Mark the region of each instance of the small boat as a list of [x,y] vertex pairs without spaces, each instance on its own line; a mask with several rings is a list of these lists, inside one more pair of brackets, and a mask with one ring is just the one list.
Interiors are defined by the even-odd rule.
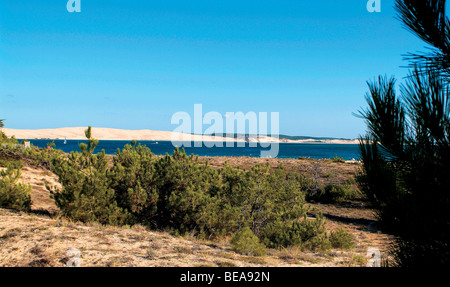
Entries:
[[66,136],[64,140],[64,145],[67,144]]

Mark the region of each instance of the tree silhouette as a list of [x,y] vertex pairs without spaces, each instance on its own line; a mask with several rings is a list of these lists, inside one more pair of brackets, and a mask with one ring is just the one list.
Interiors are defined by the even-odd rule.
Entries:
[[400,18],[409,29],[427,43],[434,47],[430,55],[414,55],[410,58],[413,68],[404,84],[400,85],[400,96],[397,95],[394,78],[380,77],[375,81],[368,83],[369,91],[365,97],[369,107],[360,111],[359,116],[365,119],[368,127],[368,133],[360,142],[360,149],[363,166],[359,182],[361,187],[377,211],[380,221],[385,229],[397,236],[395,243],[390,247],[395,259],[394,263],[403,266],[440,266],[450,264],[450,122],[448,46],[449,21],[445,16],[445,1],[430,0],[420,1],[397,0],[396,5]]
[[409,67],[419,66],[422,68],[430,69],[439,73],[444,77],[448,79],[450,76],[450,23],[448,17],[446,17],[446,0],[396,0],[395,7],[398,13],[398,17],[403,23],[406,29],[410,31],[429,45],[428,52],[414,53],[408,53],[405,58],[411,62]]

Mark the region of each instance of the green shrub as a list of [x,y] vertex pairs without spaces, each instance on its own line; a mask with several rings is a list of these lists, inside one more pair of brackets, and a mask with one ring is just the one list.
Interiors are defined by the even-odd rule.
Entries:
[[336,154],[331,160],[332,162],[339,163],[345,163],[345,159],[337,156]]
[[325,219],[322,214],[318,214],[315,219],[309,219],[305,216],[303,220],[295,224],[298,231],[302,236],[302,249],[314,251],[319,250],[326,251],[330,249],[330,243],[326,235],[325,223]]
[[191,156],[187,156],[185,152],[176,149],[171,156],[167,155],[155,163],[155,175],[156,187],[159,193],[157,205],[157,212],[156,219],[160,225],[178,230],[180,233],[193,232],[198,234],[213,235],[221,233],[223,228],[220,216],[220,193],[221,181],[218,172],[207,165],[199,163],[197,158]]
[[23,163],[19,160],[17,160],[5,158],[6,159],[0,159],[0,167],[9,167],[13,169],[21,169],[23,167]]
[[348,179],[343,183],[350,185],[357,184],[357,181],[355,177],[352,177]]
[[336,231],[331,231],[330,234],[329,239],[333,248],[344,249],[350,249],[354,247],[354,244],[352,236],[343,228],[342,227]]
[[98,222],[102,224],[119,225],[123,224],[126,219],[126,215],[121,208],[117,206],[114,190],[109,187],[108,180],[104,174],[97,170],[92,170],[90,174],[86,175],[83,171],[74,171],[72,166],[64,166],[61,169],[65,176],[70,177],[60,181],[63,187],[62,190],[52,189],[51,192],[57,206],[65,216],[71,219],[86,222]]
[[150,224],[156,214],[157,208],[158,195],[155,180],[154,158],[149,148],[140,145],[136,146],[126,145],[122,151],[118,150],[113,159],[113,166],[108,174],[111,184],[111,188],[115,190],[115,194],[118,205],[129,212],[132,217],[132,221],[136,223]]
[[231,244],[233,251],[241,254],[253,256],[265,256],[266,252],[264,244],[260,242],[259,238],[255,235],[249,227],[245,227],[240,231],[238,232],[232,237]]
[[302,248],[303,250],[316,251],[321,251],[328,252],[331,248],[331,244],[329,240],[325,235],[320,235],[322,236],[318,236],[314,237],[307,241],[303,243]]
[[119,225],[123,224],[127,221],[128,213],[118,206],[114,189],[110,188],[110,181],[107,175],[108,167],[108,159],[104,152],[94,155],[93,152],[99,141],[91,138],[90,127],[86,131],[86,135],[88,139],[88,145],[84,144],[79,144],[83,153],[71,153],[67,160],[63,158],[54,158],[52,161],[52,169],[59,177],[59,181],[62,186],[62,190],[49,188],[57,206],[65,216],[71,219],[86,222],[97,222],[102,224]]
[[[257,165],[248,171],[242,171],[226,166],[220,171],[223,180],[222,195],[222,200],[228,208],[224,209],[227,215],[226,220],[238,223],[238,226],[249,226],[254,233],[267,247],[274,248],[286,247],[295,245],[300,246],[311,237],[323,233],[323,219],[316,221],[316,225],[309,225],[311,221],[306,215],[308,208],[305,203],[305,191],[309,183],[297,174],[286,173],[283,167],[278,168],[272,173],[269,165]],[[313,231],[313,236],[307,233]]]
[[31,148],[25,148],[24,149],[22,145],[18,145],[18,141],[13,138],[8,139],[4,134],[0,134],[0,166],[6,166],[11,162],[15,168],[21,168],[25,164],[42,167],[49,169],[51,160],[55,158],[61,157],[64,153],[60,150],[53,149],[51,150],[46,150],[35,147],[31,145]]
[[325,220],[322,215],[318,215],[315,219],[308,219],[305,213],[302,219],[297,219],[285,222],[280,220],[268,224],[268,225],[261,237],[266,245],[271,248],[279,248],[293,246],[298,246],[304,249],[313,250],[323,247],[320,244],[318,246],[310,244],[315,240],[325,237]]
[[263,241],[267,247],[272,248],[279,248],[291,246],[302,246],[302,233],[299,229],[297,224],[291,223],[291,224],[281,221],[283,220],[278,220],[278,221],[268,224],[264,231],[264,234],[262,235]]
[[188,156],[183,150],[175,149],[172,155],[156,158],[148,147],[135,144],[128,145],[114,155],[111,164],[104,152],[94,155],[93,151],[99,142],[91,138],[91,132],[89,128],[86,132],[88,143],[79,145],[82,152],[72,153],[67,157],[51,156],[52,169],[58,177],[63,189],[51,191],[55,202],[65,216],[85,222],[99,222],[103,224],[141,224],[154,228],[171,230],[176,234],[193,234],[200,237],[209,238],[234,235],[242,226],[248,226],[261,243],[273,248],[295,245],[300,246],[306,242],[324,234],[324,219],[312,220],[306,217],[308,209],[305,203],[305,190],[310,184],[297,174],[287,173],[282,166],[272,171],[269,165],[256,165],[251,170],[245,171],[226,166],[218,170],[198,161],[198,157]]
[[31,198],[30,194],[31,190],[31,186],[26,184],[18,183],[21,175],[20,170],[15,170],[9,166],[6,171],[1,171],[0,173],[1,177],[0,182],[0,206],[13,209],[29,211],[31,208]]
[[361,192],[357,189],[351,185],[346,183],[347,184],[329,184],[324,187],[320,188],[320,190],[314,193],[309,193],[307,197],[308,201],[312,201],[324,203],[339,203],[346,200],[353,200],[358,198],[361,196]]
[[0,132],[0,144],[5,145],[9,145],[18,144],[18,142],[15,138],[15,137],[8,138],[6,134],[1,131]]

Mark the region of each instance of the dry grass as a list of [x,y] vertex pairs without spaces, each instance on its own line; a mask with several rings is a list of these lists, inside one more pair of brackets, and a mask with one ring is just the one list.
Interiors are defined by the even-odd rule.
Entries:
[[[57,210],[44,184],[58,185],[56,176],[46,171],[25,166],[22,170],[22,181],[32,185],[32,213],[24,213],[0,208],[0,266],[65,266],[71,258],[66,252],[73,247],[81,251],[81,266],[212,266],[216,267],[273,266],[365,266],[367,248],[375,247],[384,251],[392,237],[377,231],[375,218],[372,211],[361,202],[352,202],[341,205],[333,205],[313,204],[315,210],[323,212],[328,219],[326,228],[333,230],[343,227],[348,230],[355,240],[355,248],[349,251],[333,250],[327,253],[317,252],[304,252],[295,247],[279,250],[268,250],[268,255],[261,258],[240,255],[232,251],[227,239],[218,242],[200,241],[189,235],[183,238],[174,237],[167,233],[151,231],[140,225],[122,228],[73,222],[58,216]],[[320,180],[328,180],[330,172],[334,174],[333,179],[343,181],[352,177],[358,168],[356,164],[336,163],[326,160],[266,159],[244,158],[201,158],[202,161],[209,160],[211,165],[218,168],[227,161],[230,165],[249,168],[255,164],[269,162],[273,168],[282,163],[287,169],[311,176],[313,171],[319,166]]]
[[50,199],[48,191],[44,185],[55,186],[59,188],[62,186],[58,182],[57,178],[54,174],[47,170],[39,169],[31,167],[25,167],[21,169],[22,176],[21,177],[21,181],[28,184],[31,184],[32,188],[31,198],[33,203],[32,210],[41,211],[47,211],[51,213],[56,213],[57,209],[52,199]]
[[287,159],[273,158],[269,159],[265,158],[243,157],[199,157],[200,162],[204,162],[208,161],[212,168],[221,168],[227,163],[231,166],[242,169],[249,169],[258,164],[269,164],[274,169],[282,164],[287,171],[297,172],[303,175],[308,179],[312,179],[317,177],[318,181],[322,183],[326,182],[341,183],[351,178],[356,174],[361,165],[355,162],[337,163],[327,159],[318,160],[314,159],[295,159],[285,158]]

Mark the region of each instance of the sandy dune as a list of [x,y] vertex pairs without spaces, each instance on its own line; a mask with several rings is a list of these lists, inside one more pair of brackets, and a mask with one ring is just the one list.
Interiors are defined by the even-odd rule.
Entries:
[[[127,130],[107,128],[100,128],[94,127],[92,131],[93,137],[102,140],[135,140],[158,141],[179,141],[183,140],[188,141],[209,141],[213,142],[218,141],[243,141],[246,139],[236,139],[214,136],[208,136],[185,134],[167,131],[141,130]],[[44,129],[38,129],[34,130],[28,129],[15,129],[3,128],[2,131],[8,136],[14,136],[19,139],[78,139],[85,139],[84,132],[87,127],[72,127],[70,128]],[[323,140],[319,141],[315,139],[293,140],[281,139],[265,136],[247,139],[250,141],[294,143],[317,143],[340,144],[354,144],[358,143],[357,140]]]

